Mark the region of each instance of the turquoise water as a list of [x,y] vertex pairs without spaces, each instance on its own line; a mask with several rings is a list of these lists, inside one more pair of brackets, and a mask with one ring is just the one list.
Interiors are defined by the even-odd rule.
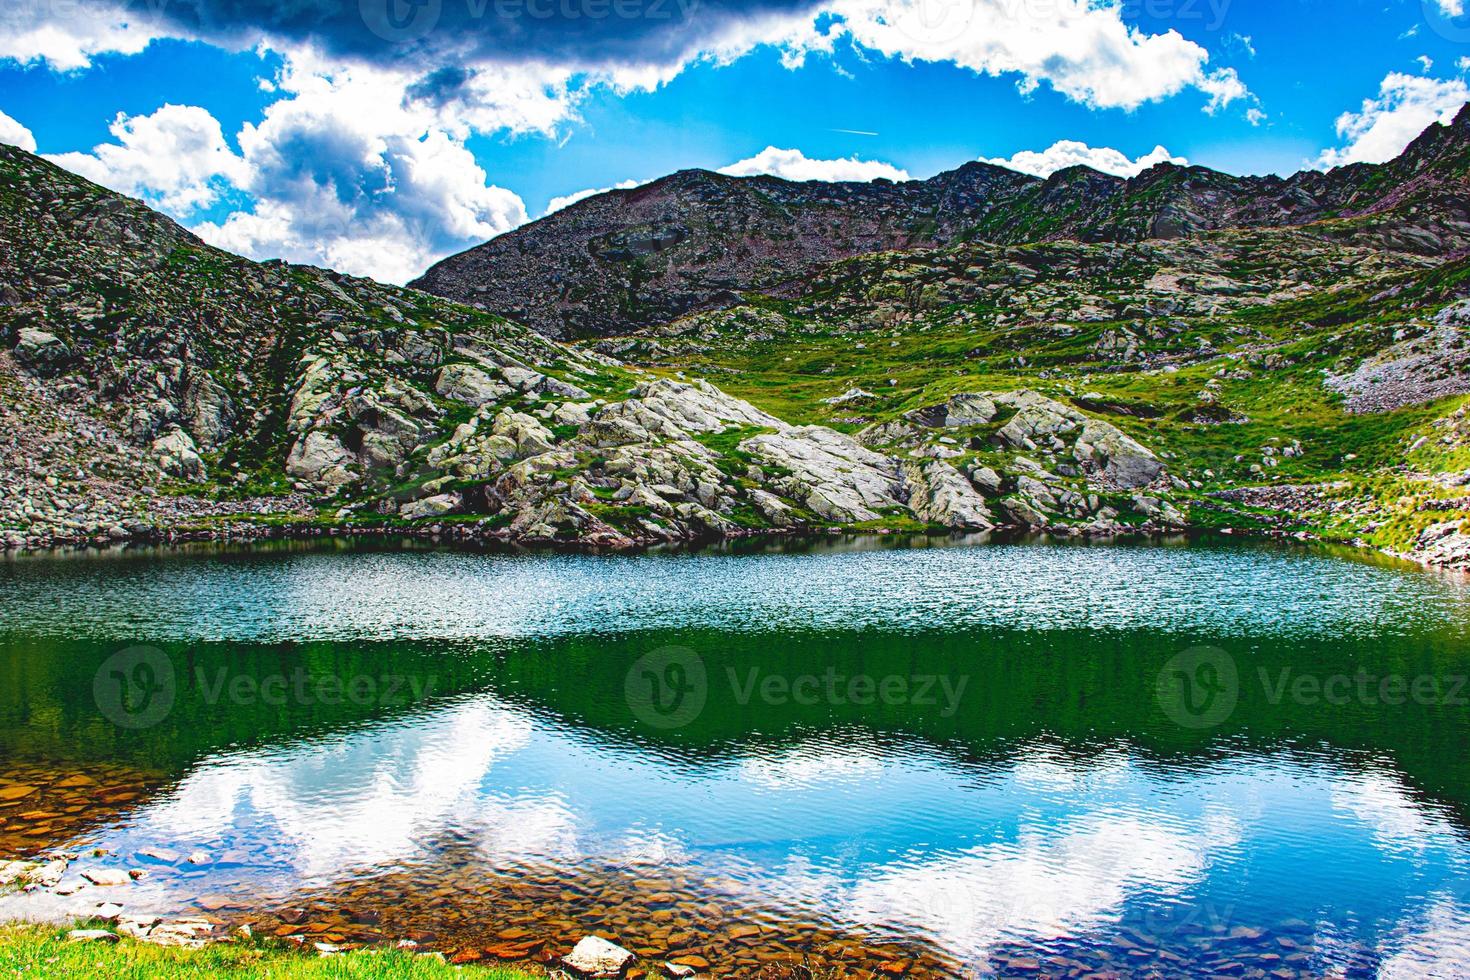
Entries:
[[[914,951],[916,973],[1110,970],[1130,974],[1470,975],[1470,689],[1470,591],[1455,580],[1324,552],[1247,546],[1111,547],[1041,544],[881,547],[852,541],[837,547],[611,558],[294,548],[12,560],[0,566],[0,750],[13,760],[53,767],[121,764],[158,775],[137,805],[69,833],[119,867],[139,867],[145,848],[208,852],[208,863],[157,862],[126,894],[131,905],[170,911],[207,907],[243,917],[314,902],[381,906],[381,917],[454,946],[490,940],[508,922],[562,937],[596,929],[667,956],[692,951],[718,962],[732,915],[762,923],[775,949],[817,950],[796,924]],[[86,891],[0,898],[0,914],[63,915],[99,899]],[[505,910],[502,897],[549,880],[566,883],[557,898]],[[709,900],[730,910],[716,924],[690,910]],[[671,910],[674,927],[647,925],[652,908]]]

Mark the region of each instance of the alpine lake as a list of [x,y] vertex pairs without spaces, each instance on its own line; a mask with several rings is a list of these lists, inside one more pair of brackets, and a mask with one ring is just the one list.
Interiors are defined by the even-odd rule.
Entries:
[[407,940],[461,962],[551,964],[587,934],[633,950],[651,976],[670,961],[718,976],[1470,977],[1470,584],[1353,552],[1228,541],[1141,545],[894,538],[831,540],[625,556],[491,553],[347,542],[32,555],[0,561],[0,862],[64,860],[53,882],[0,892],[0,919],[77,920],[112,902],[130,914],[184,918],[337,949]]

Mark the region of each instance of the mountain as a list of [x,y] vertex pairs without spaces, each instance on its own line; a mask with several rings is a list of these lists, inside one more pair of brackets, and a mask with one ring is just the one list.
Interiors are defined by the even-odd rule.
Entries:
[[[256,263],[211,248],[168,219],[14,147],[0,146],[0,439],[0,537],[9,545],[186,534],[258,534],[285,523],[304,531],[428,527],[458,536],[619,546],[806,526],[991,527],[998,522],[979,493],[952,467],[936,469],[877,453],[830,427],[795,426],[702,382],[686,383],[630,369],[603,355],[564,346],[510,321],[419,292],[279,262]],[[1105,425],[1111,448],[1097,465],[1148,451]]]
[[[1470,567],[1470,263],[1465,253],[1466,116],[1432,128],[1393,163],[1276,180],[1163,167],[1126,182],[1074,168],[1043,182],[978,163],[926,183],[817,185],[680,173],[642,189],[588,201],[525,231],[527,245],[558,227],[601,228],[597,254],[564,275],[562,311],[624,310],[628,295],[605,277],[633,264],[673,285],[665,296],[644,283],[639,331],[567,342],[475,305],[312,268],[248,260],[211,248],[168,219],[16,148],[0,147],[0,542],[7,547],[162,538],[372,533],[601,547],[784,533],[1041,529],[1063,535],[1109,536],[1214,529],[1352,541],[1436,564]],[[527,282],[550,275],[562,260],[548,254],[521,267]],[[656,225],[640,219],[678,211],[683,223]],[[588,237],[556,239],[564,259]],[[535,290],[516,301],[534,321]],[[730,281],[704,298],[715,270]]]
[[701,170],[683,171],[639,187],[599,194],[436,264],[412,286],[516,319],[551,337],[570,338],[625,334],[693,312],[729,307],[747,292],[779,291],[831,261],[863,254],[980,241],[1011,244],[1068,240],[1124,243],[1184,237],[1208,230],[1319,225],[1322,234],[1366,239],[1391,248],[1441,256],[1470,244],[1470,189],[1465,182],[1470,153],[1469,108],[1448,127],[1435,124],[1396,160],[1380,166],[1355,165],[1324,173],[1310,170],[1288,178],[1231,176],[1204,168],[1161,164],[1127,181],[1078,165],[1042,179],[975,162],[923,181],[854,183],[793,182],[767,176],[731,177]]

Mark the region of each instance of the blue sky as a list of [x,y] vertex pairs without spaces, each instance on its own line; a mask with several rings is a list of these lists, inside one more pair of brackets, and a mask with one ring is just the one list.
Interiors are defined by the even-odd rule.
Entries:
[[541,215],[558,199],[692,167],[808,178],[926,177],[973,159],[991,159],[1040,173],[1078,161],[1126,175],[1165,157],[1242,173],[1282,172],[1390,157],[1427,124],[1446,117],[1469,98],[1470,12],[1457,0],[773,0],[745,4],[668,0],[297,0],[288,6],[257,0],[157,0],[128,7],[122,0],[12,0],[0,23],[0,139],[31,148],[84,175],[161,207],[214,243],[259,258],[282,256],[394,281],[410,279],[434,260]]

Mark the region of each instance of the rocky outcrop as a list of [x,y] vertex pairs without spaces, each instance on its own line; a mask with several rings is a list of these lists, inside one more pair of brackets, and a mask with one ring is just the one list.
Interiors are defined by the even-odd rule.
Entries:
[[905,510],[907,504],[900,467],[893,459],[870,450],[848,436],[823,427],[804,426],[774,434],[757,436],[742,442],[739,448],[755,457],[776,490],[824,520],[836,523],[876,521],[886,513]]
[[986,500],[973,483],[947,462],[937,460],[926,464],[909,464],[906,469],[909,485],[908,505],[919,518],[929,523],[957,529],[982,530],[993,528],[997,522],[987,505]]

